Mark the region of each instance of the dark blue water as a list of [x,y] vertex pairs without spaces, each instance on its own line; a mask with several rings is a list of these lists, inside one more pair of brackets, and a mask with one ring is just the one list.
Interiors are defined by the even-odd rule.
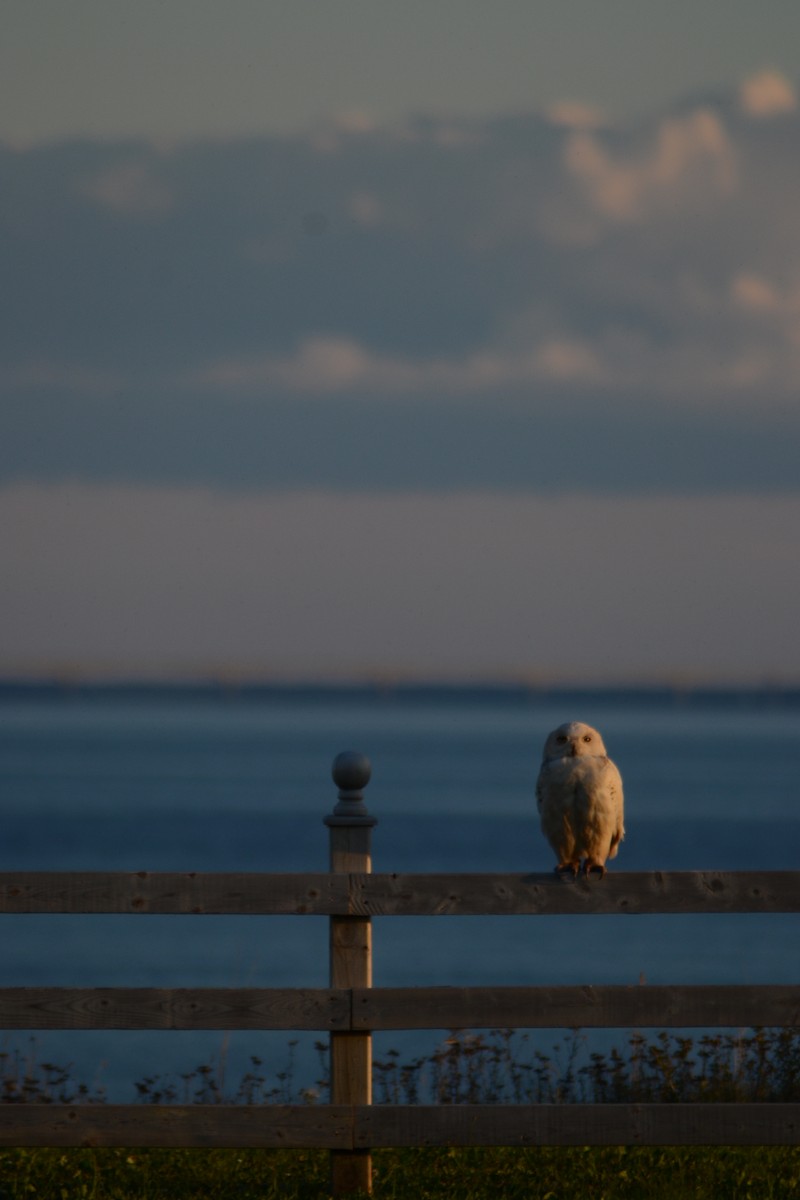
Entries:
[[[329,766],[340,749],[361,749],[374,763],[366,803],[379,820],[373,836],[375,871],[531,871],[551,869],[552,857],[537,828],[533,791],[544,736],[563,719],[582,719],[600,728],[625,781],[627,837],[613,870],[796,868],[800,859],[800,822],[794,775],[800,744],[800,704],[794,694],[709,695],[421,691],[308,690],[225,694],[218,691],[19,693],[0,695],[0,869],[135,870],[325,870],[328,832],[321,821],[337,801]],[[797,982],[800,923],[792,916],[615,917],[377,919],[374,934],[376,985],[575,983]],[[1,917],[5,985],[324,986],[327,982],[327,923],[323,918],[13,917]],[[133,1079],[159,1071],[183,1071],[221,1052],[221,1034],[53,1033],[36,1033],[40,1057],[74,1062],[87,1078],[105,1061],[103,1077],[115,1099],[128,1099]],[[287,1035],[234,1034],[224,1047],[233,1076],[252,1052],[267,1055],[281,1070]],[[313,1075],[310,1037],[301,1037],[299,1072]],[[409,1045],[408,1036],[386,1034],[383,1043]]]

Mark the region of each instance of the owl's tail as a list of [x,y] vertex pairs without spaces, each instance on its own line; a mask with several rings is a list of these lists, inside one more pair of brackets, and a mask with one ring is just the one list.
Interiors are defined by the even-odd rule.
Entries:
[[622,828],[613,835],[611,842],[608,858],[615,858],[618,852],[619,844],[624,837],[625,833],[624,827]]

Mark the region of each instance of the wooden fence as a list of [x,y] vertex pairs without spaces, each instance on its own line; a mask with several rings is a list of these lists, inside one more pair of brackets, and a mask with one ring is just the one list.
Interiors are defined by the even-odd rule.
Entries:
[[371,1034],[375,1030],[586,1027],[702,1027],[797,1026],[800,1022],[800,988],[793,986],[589,986],[373,988],[371,974],[371,918],[375,916],[708,913],[795,913],[800,911],[800,872],[611,872],[602,880],[564,880],[550,874],[371,874],[371,817],[362,800],[370,769],[365,757],[345,752],[333,764],[340,799],[330,817],[330,872],[313,874],[0,872],[0,913],[316,915],[330,918],[330,988],[106,988],[0,987],[0,1029],[328,1030],[331,1050],[331,1103],[326,1105],[0,1105],[0,1146],[322,1147],[331,1150],[333,1194],[370,1189],[372,1147],[440,1145],[800,1144],[800,1103],[644,1103],[473,1105],[371,1105]]

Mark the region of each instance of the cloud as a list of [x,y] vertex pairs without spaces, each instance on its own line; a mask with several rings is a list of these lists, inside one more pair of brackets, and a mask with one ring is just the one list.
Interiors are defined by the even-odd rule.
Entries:
[[213,363],[183,378],[184,387],[208,387],[234,394],[238,392],[253,393],[280,387],[295,392],[318,393],[337,392],[341,389],[373,385],[381,381],[385,384],[392,376],[402,372],[402,364],[370,359],[370,355],[353,340],[333,337],[313,337],[304,341],[294,355],[282,357],[273,356],[232,358]]
[[748,116],[755,119],[767,119],[796,111],[798,105],[796,89],[779,71],[772,69],[765,69],[745,79],[739,90],[739,101],[742,111]]
[[[192,142],[164,150],[142,143],[70,143],[0,151],[4,201],[0,214],[6,303],[0,328],[0,477],[169,478],[234,486],[384,481],[386,487],[440,486],[645,488],[651,486],[720,488],[737,479],[767,491],[795,480],[800,428],[796,399],[800,378],[800,250],[796,236],[800,183],[796,115],[771,123],[742,119],[736,94],[631,126],[598,127],[591,114],[560,104],[547,116],[519,114],[491,120],[420,118],[387,130],[360,119],[335,129],[335,154],[309,136]],[[557,444],[568,426],[599,452],[525,453],[525,447]],[[668,448],[657,461],[655,429]]]
[[612,382],[602,358],[591,345],[576,338],[562,338],[543,342],[533,356],[532,361],[538,377],[556,381],[601,385],[607,385]]
[[731,292],[734,302],[738,305],[749,311],[757,313],[773,313],[780,312],[782,308],[781,298],[776,287],[763,278],[743,271],[735,276],[731,284]]
[[367,191],[357,191],[351,196],[348,205],[348,210],[353,219],[363,226],[369,227],[379,225],[384,217],[384,209],[382,204],[375,194]]
[[333,121],[334,128],[346,134],[357,135],[371,134],[378,128],[375,120],[366,110],[354,108],[337,113]]
[[207,388],[231,395],[266,393],[277,388],[309,395],[334,395],[341,392],[368,393],[375,398],[421,394],[468,395],[499,388],[518,387],[544,380],[579,383],[603,383],[603,366],[589,347],[572,338],[548,339],[526,353],[490,348],[459,358],[433,358],[426,360],[379,355],[350,339],[319,336],[305,340],[293,355],[283,357],[241,358],[215,362],[181,379],[182,386]]
[[[655,337],[610,329],[582,337],[570,330],[525,334],[525,321],[517,322],[511,342],[500,341],[461,357],[406,357],[382,355],[351,339],[320,335],[304,340],[293,353],[283,356],[244,356],[215,361],[177,378],[170,388],[215,395],[227,402],[243,398],[258,398],[265,402],[275,394],[334,401],[344,395],[378,405],[423,399],[486,401],[547,387],[551,392],[588,396],[615,393],[621,399],[657,393],[683,410],[750,409],[753,389],[769,385],[758,401],[762,414],[779,405],[800,386],[800,292],[781,294],[763,279],[741,272],[714,298],[718,312],[730,308],[731,351],[722,355],[717,344],[705,337],[702,322],[694,335],[670,345]],[[742,318],[777,317],[767,341],[749,324],[739,328],[739,343],[733,344],[735,328]]]
[[320,124],[311,137],[311,143],[318,152],[327,155],[335,155],[341,152],[351,140],[370,136],[377,131],[377,124],[372,116],[365,110],[354,108],[336,113],[328,120]]
[[570,136],[565,146],[564,159],[568,172],[582,184],[595,211],[614,222],[640,222],[656,211],[673,211],[676,203],[682,207],[693,206],[699,199],[718,198],[732,189],[736,176],[735,152],[719,117],[708,109],[699,109],[685,117],[665,119],[658,128],[654,146],[626,159],[613,157],[598,138],[586,132],[577,132]]
[[783,283],[772,281],[761,275],[744,271],[735,275],[731,282],[731,295],[734,303],[742,309],[756,316],[779,317],[792,325],[800,319],[800,276],[794,277]]
[[730,293],[732,306],[763,330],[760,341],[750,325],[744,336],[749,345],[749,356],[746,350],[742,358],[747,365],[740,368],[743,385],[749,388],[759,385],[773,394],[785,394],[800,388],[800,277],[787,284],[779,284],[751,272],[740,272],[731,280]]
[[546,111],[547,117],[554,125],[575,130],[592,130],[604,127],[608,124],[608,119],[601,109],[581,102],[571,101],[559,101],[549,106]]
[[140,161],[132,160],[115,164],[82,181],[79,189],[101,207],[118,215],[150,218],[162,216],[174,207],[174,197],[171,190],[155,175],[150,164]]

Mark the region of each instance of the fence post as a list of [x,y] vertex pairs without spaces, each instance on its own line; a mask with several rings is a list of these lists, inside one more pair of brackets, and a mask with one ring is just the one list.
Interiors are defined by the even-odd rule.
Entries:
[[[338,789],[338,801],[331,815],[323,818],[330,831],[330,868],[331,872],[361,874],[371,872],[371,829],[378,821],[368,813],[363,800],[363,791],[371,777],[371,765],[365,755],[354,752],[343,752],[334,759],[332,774]],[[372,1103],[372,1045],[370,1033],[343,1032],[330,1034],[331,1104],[365,1105]],[[371,923],[369,917],[353,916],[330,917],[330,986],[334,988],[372,987]],[[340,1196],[359,1191],[372,1193],[371,1153],[369,1149],[331,1152],[331,1183],[333,1196]]]

